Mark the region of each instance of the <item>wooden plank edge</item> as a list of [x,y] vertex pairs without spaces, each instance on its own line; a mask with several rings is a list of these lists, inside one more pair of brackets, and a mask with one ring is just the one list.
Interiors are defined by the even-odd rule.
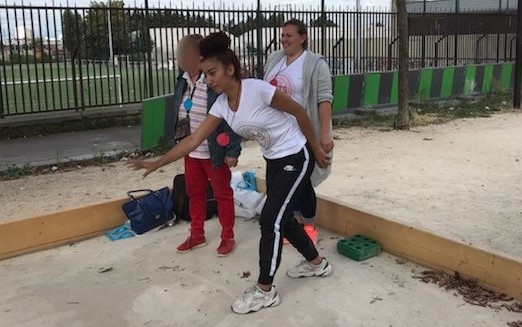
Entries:
[[345,204],[327,197],[318,197],[317,214],[317,224],[336,233],[343,235],[363,234],[378,241],[386,252],[399,256],[428,267],[450,273],[458,272],[463,277],[476,279],[479,283],[493,290],[510,295],[518,300],[522,300],[522,259],[513,257],[496,251],[484,249],[438,235],[426,230],[409,226]]
[[126,218],[120,206],[129,199],[126,198],[112,200],[106,201],[91,205],[69,209],[33,217],[2,222],[0,224],[0,260],[45,249],[83,240],[97,236],[124,223]]
[[[386,252],[400,256],[428,267],[449,272],[459,272],[462,276],[475,279],[492,289],[505,293],[522,301],[522,262],[517,258],[511,258],[506,255],[478,248],[437,235],[431,232],[409,226],[384,218],[379,215],[356,208],[327,197],[318,197],[318,225],[342,235],[364,234],[378,241]],[[118,199],[30,218],[0,223],[0,259],[28,253],[98,236],[106,230],[116,227],[126,220],[120,206],[128,199]],[[258,178],[258,189],[262,191],[266,189],[262,180]],[[54,230],[46,232],[44,226],[51,226]]]
[[[462,277],[475,279],[482,285],[499,292],[507,294],[522,301],[522,259],[513,257],[496,251],[488,250],[448,238],[420,228],[416,228],[349,205],[328,197],[322,196],[318,198],[317,211],[317,224],[338,234],[345,235],[363,234],[374,239],[380,243],[384,251],[407,259],[427,267],[443,271],[451,274],[458,272]],[[266,190],[266,185],[263,179],[258,178],[258,188],[261,192]]]

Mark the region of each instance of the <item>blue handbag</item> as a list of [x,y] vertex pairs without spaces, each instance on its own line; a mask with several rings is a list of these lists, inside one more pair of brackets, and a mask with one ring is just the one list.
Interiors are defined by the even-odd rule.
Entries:
[[[126,193],[132,200],[122,205],[122,209],[130,221],[132,230],[137,234],[142,234],[155,228],[161,227],[174,219],[173,214],[173,205],[168,186],[156,191],[148,189],[130,191]],[[138,198],[134,198],[133,193],[149,192],[145,196]]]

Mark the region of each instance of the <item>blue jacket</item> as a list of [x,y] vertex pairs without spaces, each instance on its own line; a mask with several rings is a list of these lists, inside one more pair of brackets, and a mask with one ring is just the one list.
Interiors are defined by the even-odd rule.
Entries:
[[[211,160],[213,167],[217,169],[224,161],[224,157],[238,158],[241,152],[241,137],[234,133],[228,124],[224,120],[208,137],[208,143]],[[174,142],[174,131],[177,124],[179,112],[183,96],[187,90],[188,84],[181,74],[177,79],[174,95],[173,97],[169,97],[167,105],[168,111],[166,114],[166,118],[172,128],[168,128],[166,132],[166,136],[169,141]],[[216,137],[221,131],[230,135],[230,143],[224,147],[217,144]],[[207,96],[207,113],[219,95],[214,92],[210,87],[208,87]]]

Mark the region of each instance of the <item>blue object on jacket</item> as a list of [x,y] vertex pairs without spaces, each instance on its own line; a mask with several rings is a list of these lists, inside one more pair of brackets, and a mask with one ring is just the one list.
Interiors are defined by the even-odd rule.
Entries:
[[[209,149],[212,165],[216,169],[223,163],[225,157],[238,158],[241,152],[241,137],[234,133],[228,124],[224,121],[209,135],[208,140]],[[188,88],[188,83],[180,74],[177,79],[174,96],[168,98],[166,118],[166,122],[167,126],[166,131],[166,136],[167,140],[173,143],[175,127],[177,124],[179,112],[183,96]],[[219,95],[212,90],[212,88],[208,87],[207,96],[207,114]],[[230,143],[226,146],[220,146],[216,140],[217,135],[223,132],[227,133],[230,137]]]

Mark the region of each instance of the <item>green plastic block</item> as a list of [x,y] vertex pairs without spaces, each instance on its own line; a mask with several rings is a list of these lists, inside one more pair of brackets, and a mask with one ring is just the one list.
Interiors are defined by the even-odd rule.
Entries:
[[381,248],[379,244],[375,241],[362,235],[354,235],[353,237],[346,239],[340,240],[337,244],[337,249],[339,253],[347,257],[356,261],[362,261],[377,255],[381,253]]

